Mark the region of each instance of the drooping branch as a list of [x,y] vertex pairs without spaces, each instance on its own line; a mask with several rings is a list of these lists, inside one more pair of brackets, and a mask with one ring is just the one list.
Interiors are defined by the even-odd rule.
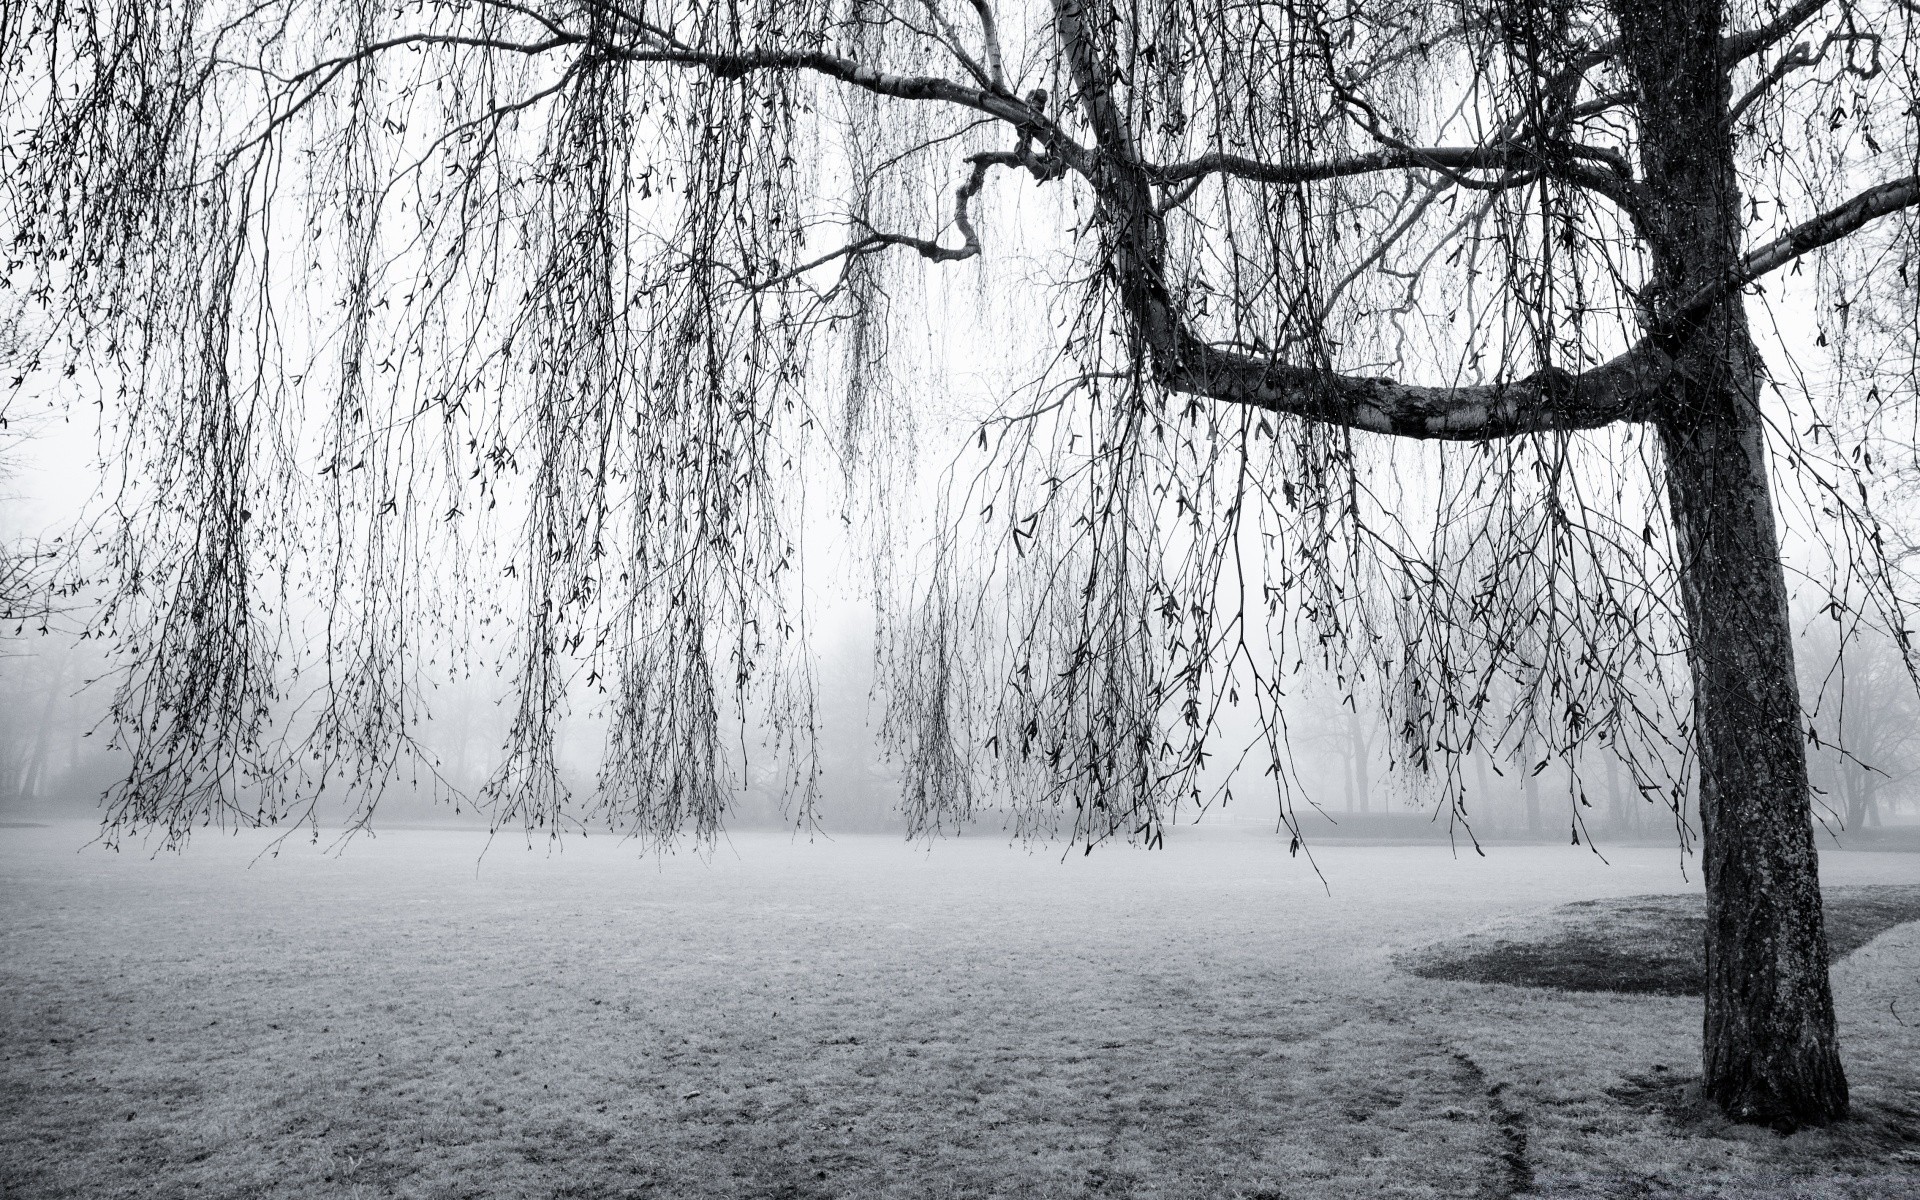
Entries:
[[1836,44],[1866,43],[1877,48],[1880,34],[1842,27],[1831,31],[1816,48],[1802,41],[1778,59],[1731,107],[1726,120],[1727,126],[1733,126],[1752,106],[1793,72],[1817,66],[1823,61],[1828,50]]
[[[324,95],[336,80],[393,50],[408,49],[479,50],[534,59],[560,49],[587,45],[588,38],[560,31],[547,38],[529,41],[451,34],[409,34],[357,46],[350,52],[318,61],[284,81],[286,106],[278,109],[270,103],[257,133],[227,150],[226,161],[232,163],[263,146]],[[553,89],[544,89],[540,95],[550,94]]]
[[818,74],[879,95],[908,100],[943,102],[985,113],[1040,135],[1067,161],[1084,170],[1085,152],[1052,122],[1019,99],[938,76],[891,73],[839,56],[817,51],[773,50],[734,52],[706,51],[690,48],[635,48],[605,47],[604,54],[614,61],[702,67],[721,78],[737,78],[754,72],[797,71]]
[[267,133],[271,134],[324,93],[332,82],[355,65],[396,50],[443,49],[484,50],[530,58],[569,48],[605,62],[693,67],[729,79],[762,72],[797,72],[819,75],[880,96],[950,104],[981,112],[1003,121],[1046,146],[1053,159],[1083,173],[1090,169],[1085,150],[1042,111],[1005,91],[992,12],[982,4],[980,14],[989,45],[989,62],[983,71],[988,86],[974,87],[940,76],[888,72],[844,56],[799,49],[707,50],[685,43],[665,31],[628,17],[642,39],[636,44],[615,44],[599,33],[565,31],[543,20],[548,36],[527,40],[444,33],[411,33],[360,46],[350,52],[318,61],[286,81],[291,105],[269,115]]
[[1794,47],[1775,61],[1762,77],[1732,104],[1725,119],[1727,126],[1734,126],[1752,105],[1794,71],[1817,65],[1823,52],[1814,52],[1803,43]]

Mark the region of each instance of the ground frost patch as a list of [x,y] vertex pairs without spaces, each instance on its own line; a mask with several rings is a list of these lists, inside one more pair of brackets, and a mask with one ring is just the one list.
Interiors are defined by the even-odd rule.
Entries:
[[[1908,1170],[1891,1150],[1849,1159],[1808,1141],[1683,1128],[1657,1106],[1612,1094],[1659,1062],[1683,1073],[1700,1023],[1695,1000],[1496,989],[1405,975],[1396,954],[1547,906],[1689,888],[1672,853],[1625,851],[1609,867],[1576,850],[1498,847],[1486,861],[1431,847],[1324,847],[1324,882],[1269,834],[1176,830],[1165,850],[1068,858],[971,838],[918,850],[876,837],[807,844],[740,834],[711,857],[646,858],[612,841],[478,855],[480,840],[456,833],[390,833],[333,858],[297,850],[256,862],[263,839],[203,839],[183,858],[78,852],[84,829],[5,830],[0,849],[0,1192],[10,1197],[496,1196],[669,1197],[1221,1197],[1735,1195],[1742,1180],[1788,1178],[1801,1195],[1887,1195]],[[1876,938],[1835,971],[1855,1091],[1884,1114],[1910,1084],[1920,948],[1907,925]],[[1912,859],[1862,854],[1833,857],[1822,870],[1842,885],[1896,882]]]

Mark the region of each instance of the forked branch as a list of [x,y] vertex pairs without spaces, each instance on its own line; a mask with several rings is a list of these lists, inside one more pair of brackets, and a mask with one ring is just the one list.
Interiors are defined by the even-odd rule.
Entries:
[[1731,127],[1760,99],[1784,80],[1792,72],[1817,66],[1823,61],[1829,48],[1837,44],[1849,45],[1864,43],[1871,47],[1871,57],[1868,67],[1849,65],[1848,71],[1864,77],[1870,77],[1879,72],[1878,53],[1881,38],[1878,33],[1843,27],[1829,33],[1816,49],[1805,42],[1797,44],[1775,62],[1732,106],[1725,122]]

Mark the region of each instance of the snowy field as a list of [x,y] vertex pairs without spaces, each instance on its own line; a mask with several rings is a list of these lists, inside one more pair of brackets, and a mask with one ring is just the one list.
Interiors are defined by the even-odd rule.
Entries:
[[[973,837],[917,848],[880,836],[802,843],[776,834],[736,834],[711,857],[650,858],[611,839],[574,840],[557,854],[463,832],[391,831],[330,857],[298,842],[265,859],[263,835],[199,837],[184,856],[82,850],[87,826],[0,829],[0,1188],[5,1197],[749,1197],[1920,1196],[1920,1149],[1889,1133],[1920,1107],[1920,924],[1888,931],[1835,969],[1843,1037],[1862,1122],[1788,1137],[1673,1117],[1648,1099],[1697,1070],[1698,999],[1570,993],[1415,978],[1394,967],[1394,954],[1572,900],[1693,889],[1674,850],[1624,849],[1604,864],[1583,848],[1497,847],[1480,859],[1434,846],[1327,846],[1316,851],[1325,882],[1272,835],[1231,828],[1176,830],[1161,852],[1111,848],[1078,858]],[[1920,855],[1831,852],[1822,867],[1831,884],[1920,882]]]

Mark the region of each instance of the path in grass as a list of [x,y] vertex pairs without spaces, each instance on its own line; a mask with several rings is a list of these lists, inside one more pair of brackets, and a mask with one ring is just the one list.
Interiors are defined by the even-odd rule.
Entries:
[[[918,852],[878,837],[796,847],[776,836],[740,835],[709,863],[685,857],[655,863],[611,842],[574,843],[556,857],[497,848],[476,868],[477,839],[446,833],[391,833],[333,860],[301,850],[246,868],[258,840],[202,840],[182,859],[71,852],[83,835],[71,828],[0,833],[0,1191],[10,1196],[1373,1196],[1495,1196],[1633,1176],[1642,1195],[1649,1162],[1701,1195],[1698,1137],[1718,1137],[1711,1167],[1735,1183],[1772,1174],[1827,1188],[1834,1160],[1803,1134],[1776,1147],[1734,1131],[1679,1131],[1660,1110],[1606,1092],[1659,1061],[1683,1071],[1698,1024],[1697,1000],[1575,996],[1414,979],[1394,969],[1393,955],[1508,915],[1577,900],[1687,889],[1671,852],[1625,851],[1610,868],[1573,849],[1515,848],[1460,861],[1433,847],[1333,847],[1321,853],[1332,895],[1274,838],[1194,831],[1152,854],[1119,849],[1069,861],[972,839]],[[1920,974],[1920,947],[1878,954],[1885,937],[1855,957],[1877,964],[1862,997],[1836,972],[1856,1077],[1905,1043],[1851,1008],[1878,1002],[1881,978]],[[1904,881],[1912,856],[1832,855],[1827,877],[1852,884]],[[1882,1186],[1905,1168],[1882,1155],[1859,1186]]]

